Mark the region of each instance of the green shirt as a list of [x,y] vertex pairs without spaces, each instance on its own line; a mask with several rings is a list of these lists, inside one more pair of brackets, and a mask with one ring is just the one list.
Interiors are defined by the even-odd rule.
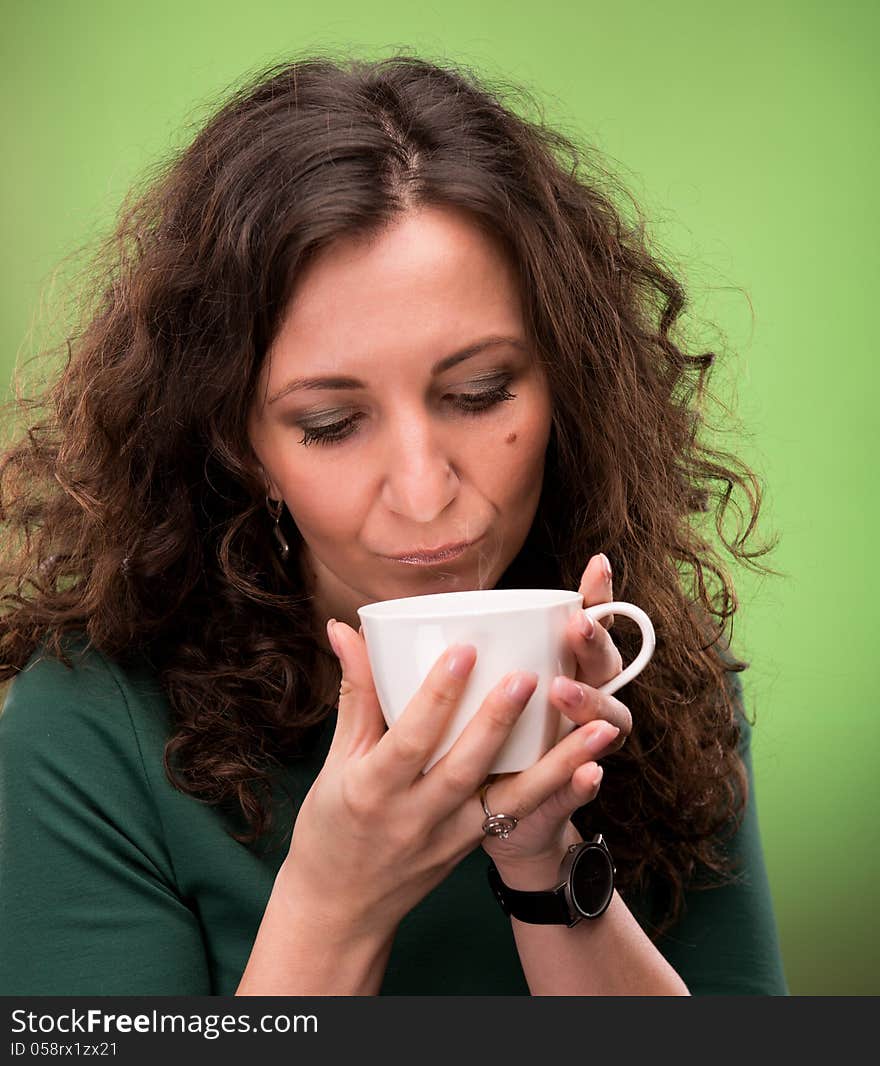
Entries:
[[[281,776],[293,801],[278,786],[271,839],[252,848],[234,841],[226,828],[243,829],[243,820],[176,790],[165,777],[162,753],[171,728],[169,702],[146,668],[119,667],[92,648],[72,658],[75,669],[36,653],[10,686],[0,719],[0,995],[233,995],[243,974],[298,808],[324,762],[335,725],[335,711],[324,724],[311,755],[288,763]],[[486,854],[478,847],[402,920],[379,994],[529,995],[510,925],[488,888]],[[694,994],[787,994],[753,797],[734,846],[743,863],[740,884],[688,894],[685,917],[657,945]],[[637,916],[651,901],[627,901]],[[744,752],[751,777],[746,724]]]

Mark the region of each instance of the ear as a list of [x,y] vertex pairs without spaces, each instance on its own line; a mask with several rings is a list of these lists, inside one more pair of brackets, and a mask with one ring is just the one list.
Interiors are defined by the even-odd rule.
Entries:
[[268,497],[274,500],[278,500],[283,498],[282,492],[268,474],[262,464],[258,463],[258,471],[264,482],[265,490]]
[[247,438],[247,463],[252,473],[262,480],[265,493],[268,497],[275,500],[282,499],[282,494],[277,485],[269,475],[264,466],[258,448],[258,435],[254,434],[255,426],[253,419],[253,410],[248,415]]

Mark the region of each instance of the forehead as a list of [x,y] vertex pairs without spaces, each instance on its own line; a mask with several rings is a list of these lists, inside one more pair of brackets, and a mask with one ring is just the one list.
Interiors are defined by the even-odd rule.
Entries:
[[463,211],[432,207],[410,212],[370,238],[344,238],[325,248],[312,260],[298,281],[271,350],[272,378],[295,369],[331,368],[338,361],[355,373],[379,359],[411,358],[429,363],[487,333],[508,334],[522,333],[521,307],[515,269],[499,240],[492,238]]

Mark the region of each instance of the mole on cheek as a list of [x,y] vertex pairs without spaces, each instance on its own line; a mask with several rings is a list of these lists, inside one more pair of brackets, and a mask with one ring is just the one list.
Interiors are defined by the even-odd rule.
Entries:
[[510,432],[506,438],[506,443],[511,444],[515,442],[517,438],[516,432]]

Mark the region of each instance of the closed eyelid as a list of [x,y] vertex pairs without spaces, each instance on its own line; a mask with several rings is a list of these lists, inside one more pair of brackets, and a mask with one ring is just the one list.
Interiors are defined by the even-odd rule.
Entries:
[[[477,417],[488,414],[504,402],[516,399],[516,394],[507,389],[513,382],[512,375],[507,375],[488,387],[454,392],[445,397],[458,417]],[[302,416],[298,425],[304,434],[301,444],[305,446],[315,442],[326,445],[343,442],[351,438],[356,432],[359,424],[369,417],[356,409],[348,413],[341,413],[335,418],[325,416],[323,420],[314,421]]]
[[[440,395],[465,391],[471,388],[476,396],[481,388],[488,392],[493,387],[509,384],[516,374],[512,367],[500,367],[461,381],[446,382],[441,386],[432,387],[431,392]],[[311,408],[296,412],[296,418],[321,418],[342,417],[350,413],[351,409],[362,407],[366,400],[360,396],[351,404],[341,408]]]

